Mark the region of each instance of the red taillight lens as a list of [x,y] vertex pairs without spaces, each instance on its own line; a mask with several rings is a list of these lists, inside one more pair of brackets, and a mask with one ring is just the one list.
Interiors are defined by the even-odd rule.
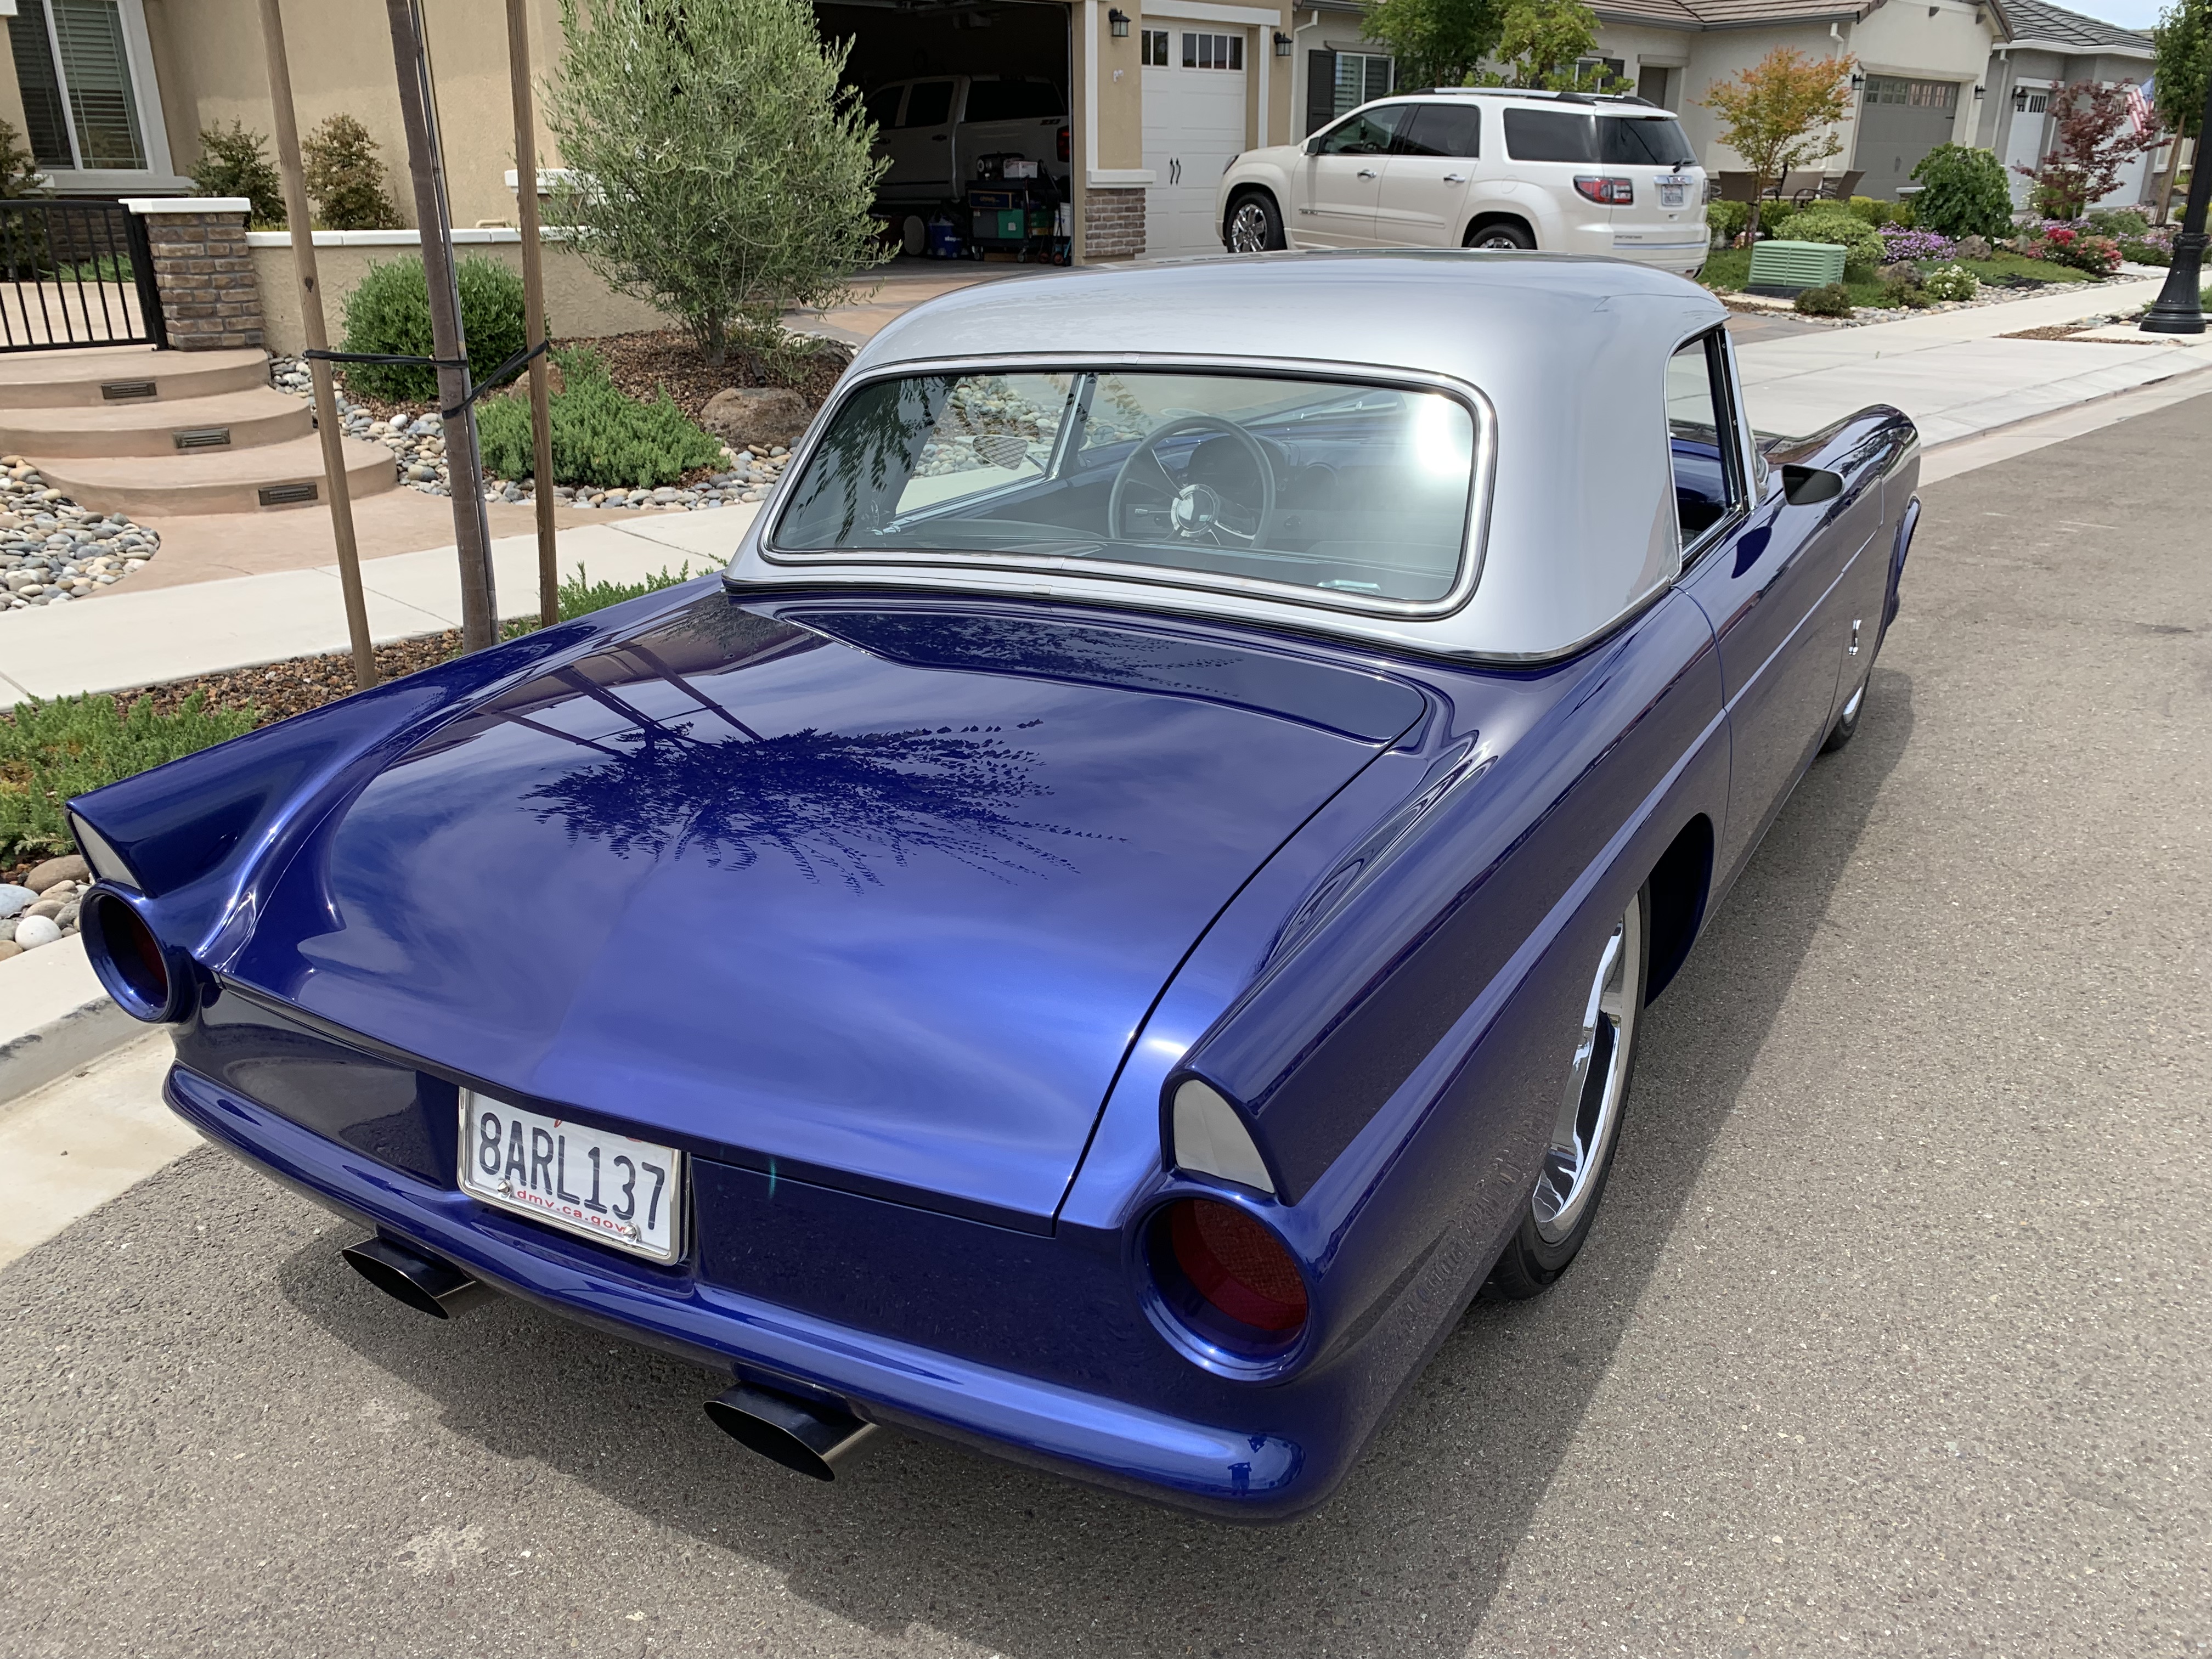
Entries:
[[1071,149],[1071,128],[1066,125],[1059,128],[1056,137],[1056,153],[1058,161],[1065,164],[1070,160]]
[[166,957],[147,924],[131,906],[112,894],[96,893],[89,899],[82,932],[86,934],[94,966],[107,981],[111,993],[124,992],[116,998],[125,1011],[143,1020],[158,1021],[169,1018],[173,988]]
[[1305,1284],[1287,1249],[1268,1230],[1235,1206],[1209,1200],[1183,1200],[1172,1206],[1166,1218],[1167,1239],[1176,1267],[1198,1296],[1227,1318],[1255,1332],[1279,1337],[1303,1327],[1309,1313]]
[[1603,177],[1583,175],[1575,177],[1574,185],[1578,193],[1592,202],[1609,205],[1632,205],[1634,200],[1633,180],[1624,177]]

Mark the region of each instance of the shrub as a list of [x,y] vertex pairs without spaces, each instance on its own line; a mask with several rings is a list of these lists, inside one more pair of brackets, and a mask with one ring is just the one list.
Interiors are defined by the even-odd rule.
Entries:
[[2172,259],[2171,240],[2156,237],[2122,237],[2118,241],[2123,258],[2134,264],[2160,266],[2170,265]]
[[43,175],[31,151],[20,146],[20,135],[12,125],[0,118],[0,199],[18,199],[40,194]]
[[562,0],[566,52],[547,100],[547,117],[574,182],[556,195],[554,218],[580,229],[579,252],[613,288],[643,298],[682,322],[710,363],[722,363],[732,333],[775,356],[787,308],[830,305],[848,291],[851,274],[889,257],[870,207],[886,163],[872,156],[874,131],[852,88],[840,86],[849,47],[823,46],[808,0]]
[[86,696],[17,704],[11,718],[0,718],[0,863],[68,851],[71,842],[63,809],[68,799],[241,734],[259,722],[254,709],[206,710],[203,693],[195,693],[172,714],[155,714],[151,699],[141,699],[124,710],[112,696]]
[[1706,215],[1709,229],[1714,240],[1722,246],[1734,246],[1735,239],[1747,228],[1750,216],[1750,204],[1738,201],[1714,201],[1707,205]]
[[1930,230],[1887,226],[1880,231],[1887,260],[1936,261],[1952,259],[1957,252],[1953,240]]
[[1891,204],[1860,195],[1850,198],[1846,205],[1854,216],[1877,228],[1888,222],[1885,215]]
[[[632,398],[613,385],[594,352],[579,349],[556,352],[564,386],[550,404],[555,483],[648,487],[674,483],[688,471],[720,463],[723,446],[680,412],[664,388],[651,404]],[[479,404],[479,430],[485,466],[496,476],[519,479],[532,473],[534,464],[529,404],[522,397],[509,397]]]
[[218,126],[204,127],[198,135],[202,153],[189,174],[200,194],[214,197],[246,198],[250,201],[249,223],[258,228],[283,228],[288,221],[278,168],[264,151],[264,138],[234,119],[227,130]]
[[1972,234],[1992,237],[2004,234],[2011,226],[2013,210],[2003,166],[1992,152],[1954,143],[1936,145],[1914,168],[1911,177],[1924,186],[1912,202],[1915,224],[1952,238]]
[[1887,256],[1881,234],[1840,203],[1816,203],[1790,215],[1775,227],[1774,234],[1778,239],[1824,243],[1845,247],[1847,264],[1871,267],[1882,262]]
[[[429,356],[433,351],[426,276],[420,258],[410,257],[372,266],[344,305],[344,351]],[[495,259],[482,255],[462,258],[457,265],[463,331],[472,382],[478,383],[525,344],[524,291],[520,276]],[[346,384],[358,395],[398,402],[430,400],[437,396],[435,371],[426,366],[358,365],[347,366]]]
[[2136,208],[2118,209],[2093,209],[2085,215],[2085,227],[2095,234],[2118,240],[2144,237],[2152,227],[2148,216]]
[[1796,311],[1809,315],[1844,318],[1853,315],[1853,304],[1848,289],[1841,283],[1805,289],[1797,295],[1793,303]]
[[1925,308],[1935,301],[1923,288],[1919,270],[1909,264],[1901,264],[1887,269],[1881,273],[1882,297],[1884,305],[1910,308]]
[[1960,265],[1954,264],[1928,274],[1923,279],[1923,287],[1931,299],[1941,301],[1972,301],[1977,295],[1980,283],[1976,274]]
[[338,230],[398,228],[401,223],[396,209],[384,189],[384,169],[378,157],[378,147],[361,122],[342,112],[326,119],[301,142],[305,186],[323,226]]
[[2021,239],[2018,246],[2028,257],[2075,268],[2098,277],[2116,270],[2122,258],[2119,245],[2110,238],[2091,234],[2068,222],[2047,222],[2042,228]]

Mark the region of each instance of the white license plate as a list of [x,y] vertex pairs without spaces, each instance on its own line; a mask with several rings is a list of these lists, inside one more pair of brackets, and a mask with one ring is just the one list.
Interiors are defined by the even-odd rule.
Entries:
[[1680,208],[1686,204],[1689,181],[1662,179],[1657,185],[1660,204],[1666,208]]
[[681,1253],[682,1152],[524,1109],[464,1090],[460,1091],[460,1163],[462,1188],[474,1198],[656,1261],[672,1261]]

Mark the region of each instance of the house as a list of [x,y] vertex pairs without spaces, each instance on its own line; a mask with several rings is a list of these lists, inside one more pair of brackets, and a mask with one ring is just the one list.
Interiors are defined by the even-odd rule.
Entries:
[[[2026,205],[2031,181],[2013,168],[2036,166],[2052,145],[2050,95],[2054,89],[2084,80],[2106,86],[2150,81],[2154,52],[2150,37],[2037,0],[2003,0],[2012,27],[2010,39],[1994,47],[1986,74],[1985,114],[1975,142],[1995,151],[2007,166],[2016,205]],[[2106,205],[2148,201],[2165,156],[2159,152],[2145,152],[2129,162]]]
[[[1234,3],[1223,0],[952,0],[922,7],[871,0],[820,0],[815,9],[824,35],[851,43],[848,75],[862,89],[924,75],[1049,79],[1064,94],[1077,258],[1089,259],[1217,252],[1214,185],[1237,152],[1295,139],[1397,82],[1389,52],[1363,38],[1358,0]],[[1644,96],[1678,111],[1710,168],[1738,167],[1698,100],[1709,88],[1781,45],[1855,55],[1862,70],[1832,172],[1863,171],[1865,193],[1894,193],[1927,149],[1948,139],[2029,155],[2043,143],[2039,120],[2051,86],[2078,75],[2137,79],[2148,58],[2144,38],[2034,0],[1598,0],[1601,58]],[[0,0],[0,115],[23,134],[62,193],[126,198],[188,193],[201,130],[235,120],[264,135],[272,128],[257,0]],[[453,222],[463,228],[512,224],[514,158],[502,7],[484,1],[424,7]],[[389,33],[383,9],[350,0],[284,0],[293,78],[303,130],[341,112],[361,120],[383,150],[401,216],[412,219]],[[539,76],[558,69],[558,0],[526,0]],[[541,165],[558,167],[558,150],[541,130]]]

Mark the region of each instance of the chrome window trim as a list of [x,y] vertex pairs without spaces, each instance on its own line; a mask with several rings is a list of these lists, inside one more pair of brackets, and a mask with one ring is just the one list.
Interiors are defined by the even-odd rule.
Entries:
[[[812,423],[785,471],[792,483],[770,499],[774,513],[756,543],[763,562],[788,570],[882,571],[886,585],[897,585],[893,573],[978,570],[1127,582],[1150,588],[1175,588],[1400,621],[1430,621],[1453,615],[1469,603],[1480,584],[1486,549],[1498,448],[1496,411],[1480,387],[1445,374],[1357,362],[1320,364],[1304,359],[1134,352],[1077,352],[916,359],[884,364],[841,385],[835,407]],[[818,551],[777,546],[775,538],[807,468],[842,410],[861,389],[882,381],[939,374],[1109,371],[1155,373],[1215,373],[1438,393],[1452,398],[1468,410],[1474,424],[1468,505],[1458,567],[1450,587],[1435,601],[1402,601],[1297,587],[1286,583],[1097,559],[993,554],[957,550],[938,552]]]
[[[1743,525],[1754,501],[1751,482],[1754,475],[1748,424],[1743,416],[1739,381],[1732,348],[1724,323],[1684,336],[1669,351],[1667,363],[1692,343],[1705,343],[1709,379],[1712,374],[1712,342],[1718,338],[1723,372],[1713,385],[1717,416],[1730,425],[1735,440],[1733,465],[1726,468],[1732,497],[1727,511],[1692,542],[1681,544],[1677,516],[1678,564],[1671,581],[1678,580]],[[1664,431],[1666,412],[1662,362],[1662,441],[1669,446],[1668,471],[1670,484],[1674,476],[1671,434]]]

